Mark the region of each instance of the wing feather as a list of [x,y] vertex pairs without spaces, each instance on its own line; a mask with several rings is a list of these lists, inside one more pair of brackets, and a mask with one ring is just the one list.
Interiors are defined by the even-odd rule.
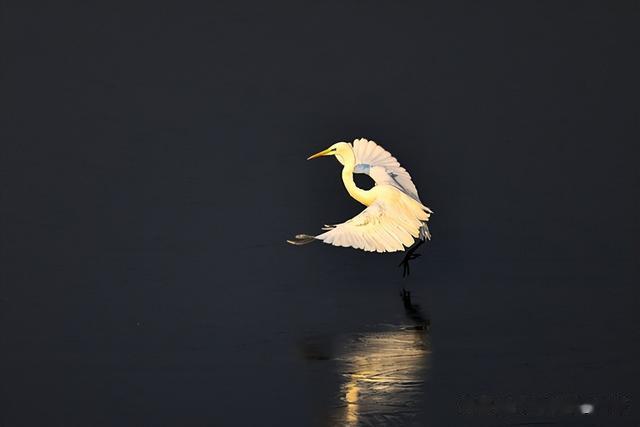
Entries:
[[315,238],[336,246],[352,247],[366,251],[389,252],[401,251],[410,246],[419,235],[422,222],[416,216],[415,210],[403,205],[400,209],[379,199],[355,216],[355,217],[330,229],[319,235]]
[[391,186],[398,190],[399,197],[392,197],[392,201],[386,202],[384,197],[379,198],[360,213],[351,219],[340,224],[324,225],[322,234],[315,236],[316,239],[335,246],[352,247],[370,252],[390,252],[401,251],[412,245],[415,239],[431,239],[427,224],[432,211],[422,204],[409,174],[390,153],[374,142],[364,139],[355,139],[352,146],[356,160],[354,172],[367,174],[374,180],[377,186]]
[[356,160],[355,173],[364,173],[370,176],[376,183],[376,185],[391,185],[399,189],[414,199],[420,201],[417,190],[411,179],[409,174],[390,153],[373,141],[362,138],[354,140],[353,144],[353,148]]

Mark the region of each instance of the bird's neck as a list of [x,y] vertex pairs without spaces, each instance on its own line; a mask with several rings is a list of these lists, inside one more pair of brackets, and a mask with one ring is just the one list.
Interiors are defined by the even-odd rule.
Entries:
[[365,205],[365,206],[369,206],[373,201],[369,195],[369,191],[358,188],[355,183],[353,177],[354,166],[352,165],[345,164],[342,170],[342,178],[344,185],[348,192],[350,196],[359,202]]

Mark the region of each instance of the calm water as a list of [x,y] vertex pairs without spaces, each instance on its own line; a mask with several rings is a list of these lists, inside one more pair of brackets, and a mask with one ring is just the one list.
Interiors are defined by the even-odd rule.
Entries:
[[333,420],[335,425],[353,426],[366,425],[408,425],[415,418],[416,412],[420,410],[426,372],[428,367],[429,347],[425,331],[400,329],[361,334],[344,339],[342,352],[336,358],[338,371],[342,379],[338,393],[341,402],[335,410]]
[[429,334],[430,320],[419,307],[411,303],[409,298],[405,297],[402,304],[407,322],[396,324],[376,324],[357,332],[339,334],[333,337],[321,336],[307,336],[300,343],[300,353],[307,362],[306,369],[316,372],[317,377],[330,376],[334,379],[323,388],[317,388],[319,378],[312,378],[308,386],[313,390],[312,397],[323,403],[316,407],[318,425],[358,426],[363,425],[412,425],[421,410],[431,350]]
[[[12,2],[2,9],[3,64],[2,92],[0,229],[0,427],[30,426],[307,427],[341,425],[495,426],[528,423],[585,424],[585,417],[521,414],[465,416],[459,410],[484,402],[535,402],[546,396],[565,396],[574,408],[583,401],[595,400],[592,425],[639,425],[640,296],[638,126],[640,18],[637,2],[298,2],[222,1],[123,3]],[[331,158],[307,163],[304,158],[336,141],[368,137],[385,146],[411,174],[424,202],[435,211],[430,223],[434,239],[424,247],[409,279],[402,280],[396,254],[371,254],[323,245],[292,247],[284,242],[294,234],[318,232],[322,224],[345,221],[363,209],[343,191],[339,164]],[[619,394],[629,395],[634,424],[621,416],[600,418],[600,402]],[[421,310],[406,307],[397,292],[408,287]],[[430,328],[414,329],[429,320]]]

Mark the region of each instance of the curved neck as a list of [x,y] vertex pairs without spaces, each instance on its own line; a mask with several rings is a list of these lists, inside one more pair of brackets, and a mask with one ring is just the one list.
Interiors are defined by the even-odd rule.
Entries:
[[349,194],[353,198],[366,206],[370,205],[372,201],[369,195],[367,190],[364,190],[357,187],[354,181],[353,176],[354,164],[345,164],[342,170],[342,177],[343,183]]

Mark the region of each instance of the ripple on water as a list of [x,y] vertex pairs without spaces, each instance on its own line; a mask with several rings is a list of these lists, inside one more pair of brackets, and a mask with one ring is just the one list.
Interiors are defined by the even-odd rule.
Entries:
[[333,419],[336,425],[348,426],[365,425],[407,425],[417,413],[422,394],[425,374],[428,364],[429,347],[427,334],[421,330],[400,329],[360,334],[345,340],[341,352],[336,356],[337,367],[342,379],[339,391],[339,398]]

